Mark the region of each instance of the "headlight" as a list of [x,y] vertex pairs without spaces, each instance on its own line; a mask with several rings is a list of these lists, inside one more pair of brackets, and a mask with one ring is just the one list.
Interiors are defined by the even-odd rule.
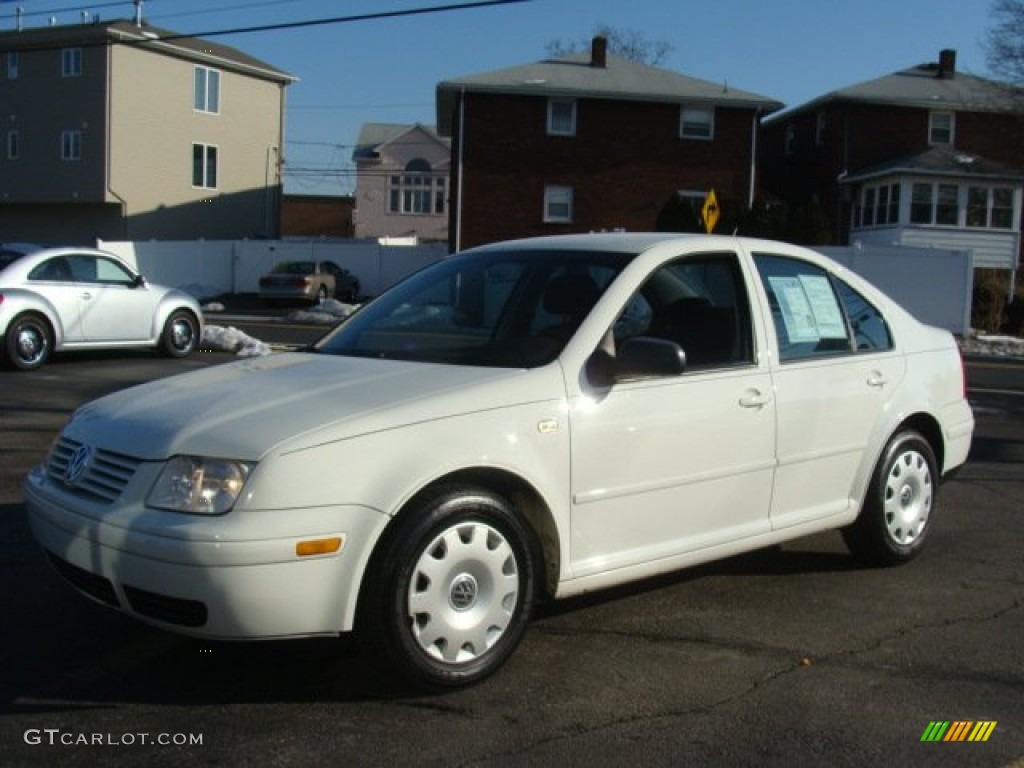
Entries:
[[212,515],[223,514],[231,509],[241,492],[253,465],[244,462],[188,456],[177,456],[168,461],[148,497],[147,506],[181,512]]

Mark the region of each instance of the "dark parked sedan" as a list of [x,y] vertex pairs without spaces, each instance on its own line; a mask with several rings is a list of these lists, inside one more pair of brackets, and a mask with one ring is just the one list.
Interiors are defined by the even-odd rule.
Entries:
[[268,301],[289,300],[300,300],[321,302],[331,297],[350,302],[357,300],[360,290],[359,280],[350,272],[331,261],[289,261],[278,263],[271,272],[262,276],[259,281],[259,293],[261,298]]

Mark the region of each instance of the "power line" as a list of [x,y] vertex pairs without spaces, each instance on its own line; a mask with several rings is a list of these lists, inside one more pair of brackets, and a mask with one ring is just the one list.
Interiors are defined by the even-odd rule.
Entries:
[[[200,32],[176,33],[157,35],[150,30],[144,40],[120,40],[115,44],[143,46],[158,42],[171,42],[180,40],[290,29],[407,17],[447,12],[526,3],[534,0],[477,0],[473,2],[457,3],[400,10],[386,11],[335,17],[331,17],[291,22],[283,22]],[[32,46],[33,50],[50,50],[44,46]],[[109,40],[91,45],[99,46],[109,44]],[[125,3],[109,3],[109,5],[122,5]],[[88,47],[89,43],[82,43],[82,47]],[[44,13],[52,14],[57,11],[48,11]]]
[[178,33],[155,37],[143,42],[163,42],[200,37],[205,38],[218,36],[318,26],[424,15],[428,14],[508,5],[526,3],[534,0],[476,0],[475,2],[457,3],[400,10],[376,12],[346,16],[324,18],[292,22],[285,22],[192,33]]

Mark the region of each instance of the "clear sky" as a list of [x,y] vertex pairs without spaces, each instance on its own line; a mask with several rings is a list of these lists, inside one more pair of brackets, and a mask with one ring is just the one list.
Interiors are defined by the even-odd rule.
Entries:
[[[956,49],[958,70],[986,76],[985,37],[991,25],[990,0],[532,0],[379,19],[344,20],[349,17],[465,5],[475,0],[144,0],[142,16],[152,24],[179,32],[203,34],[256,26],[339,19],[331,23],[215,36],[217,40],[260,58],[300,79],[288,89],[285,156],[286,191],[299,194],[349,194],[354,184],[351,154],[361,125],[366,122],[435,124],[434,97],[437,82],[545,59],[550,41],[578,42],[588,39],[599,25],[636,33],[653,43],[667,42],[672,50],[661,66],[695,77],[755,92],[794,107],[825,93],[935,59],[942,48]],[[106,20],[133,16],[132,0],[0,0],[0,29],[14,29],[14,8],[22,7],[24,26],[79,23],[83,10]]]

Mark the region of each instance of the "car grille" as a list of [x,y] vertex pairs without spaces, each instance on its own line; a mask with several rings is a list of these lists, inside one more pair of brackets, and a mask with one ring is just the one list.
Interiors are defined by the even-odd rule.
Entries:
[[50,478],[73,493],[107,504],[114,503],[132,477],[141,462],[137,459],[105,450],[94,450],[80,475],[71,480],[68,476],[68,471],[78,451],[83,448],[83,444],[61,436],[53,447],[47,465],[47,473]]

